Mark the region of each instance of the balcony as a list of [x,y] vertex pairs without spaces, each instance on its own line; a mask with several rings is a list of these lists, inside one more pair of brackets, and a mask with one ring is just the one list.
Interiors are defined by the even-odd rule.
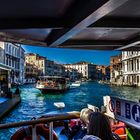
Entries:
[[127,75],[136,74],[140,74],[140,70],[136,70],[138,71],[123,71],[123,74],[129,74]]
[[140,52],[137,53],[129,55],[126,56],[126,54],[123,58],[122,56],[122,61],[123,61],[134,58],[139,57],[140,57]]

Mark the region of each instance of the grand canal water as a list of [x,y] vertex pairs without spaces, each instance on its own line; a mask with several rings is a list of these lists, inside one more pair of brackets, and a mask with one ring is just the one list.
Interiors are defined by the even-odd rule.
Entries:
[[[76,89],[70,90],[64,94],[55,94],[42,95],[40,91],[34,88],[34,85],[26,85],[21,87],[21,94],[22,102],[6,117],[0,122],[3,123],[9,123],[16,122],[24,120],[29,120],[34,117],[38,117],[41,116],[46,113],[53,111],[57,110],[56,109],[53,105],[54,102],[64,102],[66,106],[65,110],[63,111],[71,111],[75,110],[79,111],[83,108],[87,106],[87,103],[95,105],[100,107],[101,106],[103,101],[102,98],[103,96],[108,95],[119,97],[123,98],[137,101],[140,97],[140,90],[139,88],[125,87],[119,87],[107,85],[99,84],[95,82],[85,82],[80,87]],[[12,129],[2,130],[0,132],[0,140],[9,140],[11,136],[17,129],[13,128]]]

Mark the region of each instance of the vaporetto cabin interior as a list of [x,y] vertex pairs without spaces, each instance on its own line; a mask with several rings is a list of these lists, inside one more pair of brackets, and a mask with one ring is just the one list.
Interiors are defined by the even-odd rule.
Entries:
[[[30,45],[33,47],[38,46],[42,47],[66,49],[86,50],[125,51],[122,55],[122,60],[117,63],[122,63],[124,69],[135,72],[139,72],[139,59],[132,60],[132,57],[136,57],[139,56],[140,46],[140,0],[43,0],[39,1],[29,0],[31,1],[17,0],[12,1],[6,0],[1,2],[0,7],[0,41],[9,42],[15,45],[19,44]],[[28,120],[25,118],[23,119],[28,121],[11,122],[6,124],[2,124],[3,120],[1,120],[0,128],[2,136],[2,140],[5,140],[3,129],[22,127],[18,131],[12,133],[11,140],[27,139],[27,138],[35,140],[39,137],[43,136],[44,139],[55,140],[60,139],[79,139],[73,136],[71,131],[74,126],[83,127],[83,123],[80,119],[80,112],[63,112],[65,104],[63,102],[55,103],[58,108],[59,112],[58,114],[52,113],[42,116],[36,118],[38,119]],[[119,92],[119,97],[116,98],[108,96],[103,97],[104,105],[100,108],[93,106],[87,109],[93,112],[101,112],[109,118],[113,135],[115,140],[140,140],[140,106],[139,99],[133,101],[122,98],[125,93],[121,94]],[[9,111],[21,101],[20,92],[18,86],[14,92],[16,94],[11,94],[10,90],[11,86],[8,76],[9,76],[9,71],[13,71],[11,67],[7,67],[0,63],[0,118],[4,117]],[[131,86],[139,85],[140,78],[135,74],[135,76],[128,72],[121,80]],[[102,88],[102,84],[106,84],[101,80],[98,85],[94,83],[95,88]],[[30,104],[33,110],[34,109],[34,105],[31,99],[36,97],[32,95],[29,99]],[[45,97],[41,95],[39,105],[43,100],[48,99],[47,94]],[[29,113],[29,111],[20,109],[19,113]],[[81,83],[74,82],[76,88],[80,86]],[[121,92],[122,88],[116,89]],[[83,97],[78,99],[84,101]],[[87,89],[91,87],[90,83],[87,88]],[[103,99],[95,98],[99,101]],[[24,101],[25,97],[21,95]],[[76,102],[78,100],[71,98]],[[111,62],[115,61],[114,57]],[[86,81],[88,79],[84,79],[84,83]],[[53,82],[53,90],[55,84]],[[26,130],[23,126],[27,126]],[[113,83],[116,83],[115,78]],[[57,86],[58,90],[61,87]],[[57,135],[53,132],[57,132]],[[137,90],[139,95],[139,91]],[[140,96],[136,97],[140,98]],[[43,108],[46,104],[44,104]]]

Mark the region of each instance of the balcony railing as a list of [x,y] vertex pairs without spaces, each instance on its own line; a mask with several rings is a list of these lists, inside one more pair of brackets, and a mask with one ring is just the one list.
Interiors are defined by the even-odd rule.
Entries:
[[122,57],[122,61],[133,58],[138,57],[140,57],[140,53],[135,53],[137,54],[133,54]]
[[140,74],[140,70],[136,70],[134,71],[123,71],[123,74]]

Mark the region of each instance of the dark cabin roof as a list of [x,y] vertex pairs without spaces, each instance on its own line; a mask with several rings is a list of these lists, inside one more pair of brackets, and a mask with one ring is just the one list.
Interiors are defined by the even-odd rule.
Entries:
[[17,0],[9,1],[11,0],[6,0],[1,2],[0,7],[0,41],[6,41],[20,43],[24,44],[42,46],[51,47],[68,48],[77,49],[100,50],[139,50],[140,38],[140,0],[42,0],[38,1],[30,0]]

